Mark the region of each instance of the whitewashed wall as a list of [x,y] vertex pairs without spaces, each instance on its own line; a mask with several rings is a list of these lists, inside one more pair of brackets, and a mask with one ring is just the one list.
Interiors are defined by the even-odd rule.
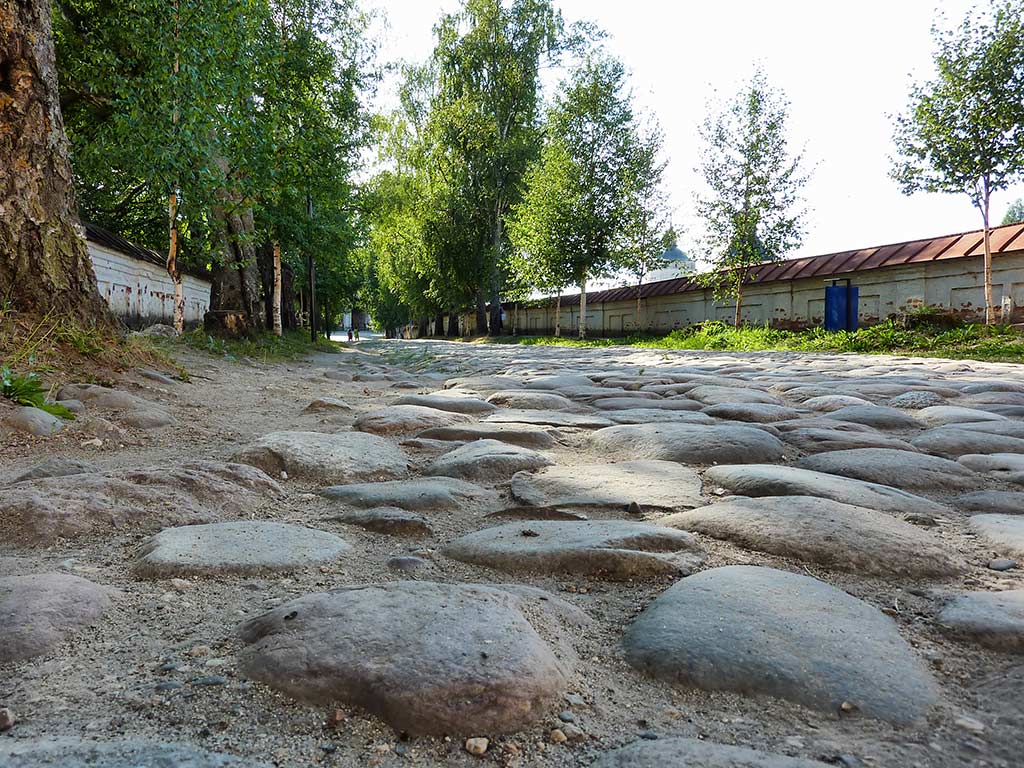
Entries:
[[[850,278],[860,291],[858,319],[861,325],[872,325],[909,308],[924,304],[951,309],[967,319],[981,320],[984,312],[982,258],[966,257],[875,269],[836,275],[836,279]],[[610,302],[587,300],[587,329],[597,335],[619,335],[638,332],[667,332],[709,319],[733,322],[734,303],[715,301],[711,290],[698,290],[649,298],[642,301],[640,324],[636,323],[636,299]],[[821,275],[811,278],[749,285],[744,292],[742,319],[747,324],[770,324],[787,329],[819,325],[823,323],[825,286],[829,276]],[[996,255],[993,260],[993,295],[998,308],[1006,296],[1013,302],[1013,322],[1024,321],[1024,250]],[[555,306],[519,308],[518,329],[523,334],[541,334],[554,332]],[[579,305],[562,308],[560,325],[563,334],[570,335],[579,325]],[[475,314],[469,313],[463,317],[466,333],[475,333]],[[511,309],[505,310],[505,328],[510,331],[512,326]]]
[[[133,257],[90,241],[88,246],[100,292],[116,315],[131,327],[141,327],[155,323],[171,324],[173,320],[174,302],[174,285],[167,271],[163,267]],[[185,302],[184,320],[187,325],[201,323],[210,303],[211,283],[187,274],[182,276]]]

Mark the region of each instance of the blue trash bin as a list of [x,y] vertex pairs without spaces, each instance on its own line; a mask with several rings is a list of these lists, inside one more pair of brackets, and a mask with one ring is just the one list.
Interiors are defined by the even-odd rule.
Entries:
[[843,330],[852,331],[857,329],[858,319],[859,287],[851,286],[848,279],[845,285],[838,285],[834,282],[825,288],[825,329],[832,332]]

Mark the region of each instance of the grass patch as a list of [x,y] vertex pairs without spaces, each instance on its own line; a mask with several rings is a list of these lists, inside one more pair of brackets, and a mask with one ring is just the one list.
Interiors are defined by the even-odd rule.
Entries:
[[628,346],[657,349],[736,351],[778,351],[889,354],[1024,363],[1024,332],[1009,326],[968,324],[952,328],[933,326],[924,321],[915,322],[913,327],[889,320],[877,325],[853,331],[828,332],[821,328],[798,331],[787,331],[764,326],[733,327],[722,322],[710,321],[680,329],[663,336],[639,335],[613,339],[585,339],[544,336],[494,339],[496,343],[582,347]]
[[0,314],[0,368],[4,369],[5,389],[33,399],[36,388],[50,394],[59,383],[71,381],[108,385],[117,377],[115,373],[136,367],[149,367],[167,371],[183,377],[184,372],[167,350],[159,347],[149,338],[120,334],[115,328],[90,328],[77,325],[51,312],[41,318],[25,316],[6,308]]
[[293,360],[302,358],[316,352],[337,353],[342,345],[319,336],[315,343],[310,340],[308,331],[299,330],[287,331],[280,337],[268,332],[261,333],[251,337],[234,339],[210,336],[201,327],[183,334],[179,340],[171,340],[171,343],[182,343],[188,347],[230,360],[237,361],[247,359],[268,362]]

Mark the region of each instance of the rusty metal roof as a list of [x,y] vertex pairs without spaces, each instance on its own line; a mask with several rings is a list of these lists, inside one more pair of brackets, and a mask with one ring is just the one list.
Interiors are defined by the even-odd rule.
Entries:
[[[950,259],[980,256],[983,252],[983,230],[977,230],[963,233],[828,254],[769,262],[754,268],[746,283],[764,283],[812,278],[825,279],[829,277],[882,268]],[[990,236],[991,249],[994,256],[1009,252],[1024,251],[1024,222],[992,228]],[[648,283],[641,286],[640,297],[647,298],[702,289],[701,285],[686,277]],[[587,293],[588,304],[637,299],[637,287],[633,285]],[[562,305],[568,307],[580,305],[579,293],[560,297]],[[541,304],[556,303],[553,299],[542,300]]]

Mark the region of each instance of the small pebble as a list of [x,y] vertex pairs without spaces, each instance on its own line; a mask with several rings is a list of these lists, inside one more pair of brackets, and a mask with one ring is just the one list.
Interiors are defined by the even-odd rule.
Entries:
[[175,681],[167,681],[159,683],[154,687],[158,691],[166,691],[179,689],[183,687],[182,683]]
[[561,729],[564,734],[569,741],[579,741],[585,738],[586,736],[585,732],[577,726],[571,723],[564,724]]
[[569,693],[565,695],[565,699],[571,706],[576,707],[582,707],[586,705],[584,698],[580,695],[575,693]]
[[1016,560],[1005,558],[998,558],[990,561],[987,566],[990,569],[996,571],[1007,571],[1015,568],[1019,565]]
[[905,520],[913,524],[925,527],[935,527],[939,525],[936,519],[928,515],[917,513],[913,513],[905,516]]
[[471,737],[466,740],[464,746],[465,750],[471,754],[480,756],[486,753],[489,745],[488,739],[483,737]]
[[13,711],[9,708],[3,707],[5,708],[0,708],[0,732],[5,732],[11,729],[14,725],[16,721]]
[[649,740],[656,740],[660,737],[652,731],[643,731],[638,734],[640,739]]
[[573,723],[575,720],[573,713],[569,711],[562,711],[558,716],[561,721],[565,723]]
[[280,473],[280,479],[285,480],[289,479],[288,478],[288,474],[287,472],[282,470]]
[[566,735],[562,729],[557,728],[552,730],[549,734],[549,738],[551,742],[557,744],[566,742],[568,739]]
[[421,558],[413,556],[400,556],[391,558],[387,561],[387,565],[390,569],[403,572],[409,572],[417,570],[422,567],[428,565],[427,561]]
[[183,592],[191,588],[191,583],[185,579],[177,578],[172,578],[170,581],[171,586],[176,590],[180,592]]

